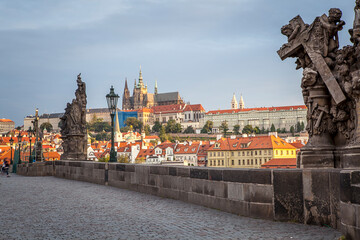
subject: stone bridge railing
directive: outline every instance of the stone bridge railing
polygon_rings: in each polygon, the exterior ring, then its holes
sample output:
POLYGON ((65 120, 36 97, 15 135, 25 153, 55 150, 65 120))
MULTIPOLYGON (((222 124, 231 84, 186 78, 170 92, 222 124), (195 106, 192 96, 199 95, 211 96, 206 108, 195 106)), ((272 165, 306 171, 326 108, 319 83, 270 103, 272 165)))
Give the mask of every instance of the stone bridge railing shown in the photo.
POLYGON ((19 165, 17 171, 18 175, 31 176, 52 176, 107 185, 192 203, 216 209, 243 216, 280 221, 292 221, 307 224, 312 224, 332 227, 341 230, 349 239, 360 239, 360 171, 356 171, 336 169, 290 169, 286 170, 270 169, 234 169, 164 166, 160 165, 141 165, 114 163, 106 163, 79 161, 54 161, 19 165))

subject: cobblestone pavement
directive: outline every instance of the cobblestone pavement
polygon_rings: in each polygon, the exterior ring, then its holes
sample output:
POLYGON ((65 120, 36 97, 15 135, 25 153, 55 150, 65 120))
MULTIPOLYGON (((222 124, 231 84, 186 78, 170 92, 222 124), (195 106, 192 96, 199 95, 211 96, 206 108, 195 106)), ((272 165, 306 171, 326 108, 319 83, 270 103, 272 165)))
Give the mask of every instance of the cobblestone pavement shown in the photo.
POLYGON ((247 218, 203 207, 182 202, 111 187, 50 177, 25 177, 14 175, 8 178, 0 175, 0 239, 254 239, 313 239, 322 239, 326 240, 337 239, 341 236, 339 232, 330 228, 278 222, 247 218))

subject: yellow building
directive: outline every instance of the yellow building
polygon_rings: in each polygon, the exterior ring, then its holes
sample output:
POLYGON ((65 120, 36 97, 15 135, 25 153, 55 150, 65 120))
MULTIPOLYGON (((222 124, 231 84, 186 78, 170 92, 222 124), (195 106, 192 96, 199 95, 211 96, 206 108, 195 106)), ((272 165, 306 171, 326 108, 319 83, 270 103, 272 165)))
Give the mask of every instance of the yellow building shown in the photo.
POLYGON ((296 148, 278 137, 272 136, 260 136, 236 138, 223 138, 216 142, 213 146, 208 149, 208 167, 242 168, 261 168, 261 165, 275 158, 278 159, 285 158, 283 159, 296 158, 296 148))

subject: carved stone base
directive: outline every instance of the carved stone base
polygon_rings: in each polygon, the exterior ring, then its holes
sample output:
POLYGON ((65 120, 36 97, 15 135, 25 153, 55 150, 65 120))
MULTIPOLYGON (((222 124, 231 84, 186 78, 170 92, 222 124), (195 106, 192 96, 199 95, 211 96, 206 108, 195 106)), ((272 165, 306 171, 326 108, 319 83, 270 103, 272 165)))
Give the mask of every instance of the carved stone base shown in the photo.
POLYGON ((80 161, 86 161, 87 159, 87 158, 86 154, 82 153, 83 152, 79 152, 77 153, 70 153, 61 155, 61 158, 59 159, 63 160, 80 161))
POLYGON ((340 168, 349 169, 360 168, 360 145, 355 145, 357 146, 350 146, 346 147, 341 150, 340 164, 340 168))
POLYGON ((309 148, 305 149, 301 149, 297 156, 297 167, 300 168, 334 168, 334 152, 332 148, 324 149, 326 148, 309 148))

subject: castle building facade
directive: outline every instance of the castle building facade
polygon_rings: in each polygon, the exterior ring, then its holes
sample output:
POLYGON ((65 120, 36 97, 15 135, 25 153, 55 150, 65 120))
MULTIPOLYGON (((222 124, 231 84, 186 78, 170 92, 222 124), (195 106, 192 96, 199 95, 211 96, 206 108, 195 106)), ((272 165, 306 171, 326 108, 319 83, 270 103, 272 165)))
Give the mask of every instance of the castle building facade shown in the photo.
POLYGON ((125 84, 123 96, 122 109, 125 110, 129 110, 146 108, 150 108, 154 106, 165 105, 178 104, 182 104, 184 103, 180 96, 179 92, 158 93, 157 84, 156 82, 155 85, 154 93, 149 93, 148 90, 147 85, 144 84, 141 70, 140 68, 138 84, 135 79, 133 93, 131 97, 128 86, 127 79, 125 80, 125 84))

